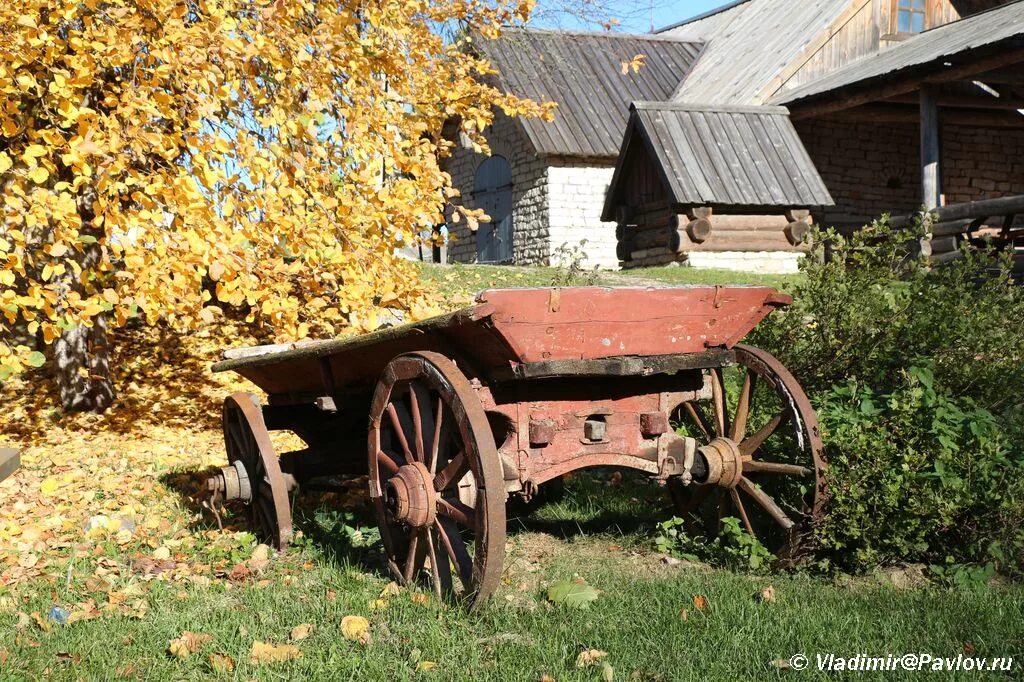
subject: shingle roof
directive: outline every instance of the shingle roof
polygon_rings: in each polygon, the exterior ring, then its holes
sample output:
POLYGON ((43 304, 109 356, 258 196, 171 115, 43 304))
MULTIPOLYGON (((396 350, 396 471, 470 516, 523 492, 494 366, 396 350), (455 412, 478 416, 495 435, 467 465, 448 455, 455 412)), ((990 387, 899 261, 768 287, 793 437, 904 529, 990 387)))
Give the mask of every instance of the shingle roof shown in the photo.
POLYGON ((638 102, 633 105, 626 134, 605 207, 605 221, 613 219, 620 183, 629 182, 622 174, 629 145, 642 143, 661 169, 664 184, 674 206, 709 206, 749 212, 753 209, 804 208, 832 205, 833 200, 789 119, 788 110, 782 107, 748 106, 710 106, 638 102))
POLYGON ((553 122, 525 118, 522 123, 538 154, 611 159, 617 155, 624 125, 629 115, 629 104, 635 100, 664 100, 670 97, 700 55, 702 44, 664 36, 545 31, 524 29, 506 29, 500 38, 493 40, 477 39, 476 45, 498 70, 501 87, 515 95, 558 103, 553 122), (644 65, 636 73, 630 68, 623 74, 623 63, 632 61, 636 55, 645 55, 644 65))
POLYGON ((761 104, 759 93, 818 36, 829 27, 849 4, 851 0, 748 0, 709 14, 707 18, 689 22, 665 29, 659 35, 703 40, 707 43, 705 52, 672 99, 676 101, 712 104, 761 104))
POLYGON ((856 61, 845 67, 797 88, 779 93, 773 98, 773 102, 788 104, 834 91, 855 84, 866 84, 876 79, 888 78, 907 70, 954 58, 959 54, 984 47, 999 47, 1000 43, 1019 43, 1018 47, 1024 47, 1024 1, 1018 1, 922 33, 896 46, 856 61))

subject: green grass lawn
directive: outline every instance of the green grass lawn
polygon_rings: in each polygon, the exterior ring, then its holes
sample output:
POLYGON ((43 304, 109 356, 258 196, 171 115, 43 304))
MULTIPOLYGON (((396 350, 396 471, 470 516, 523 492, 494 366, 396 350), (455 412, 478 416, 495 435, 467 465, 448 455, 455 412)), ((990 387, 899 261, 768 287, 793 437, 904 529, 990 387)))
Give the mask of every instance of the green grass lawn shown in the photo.
MULTIPOLYGON (((146 596, 150 611, 139 620, 120 617, 82 621, 43 632, 34 622, 19 630, 15 614, 0 615, 0 649, 6 656, 0 679, 153 679, 157 680, 262 679, 602 680, 608 663, 616 680, 686 680, 827 679, 828 673, 779 669, 777 662, 795 654, 882 655, 915 652, 954 657, 967 651, 976 656, 1024 655, 1024 591, 1016 585, 956 591, 932 587, 900 590, 869 578, 839 581, 800 575, 745 575, 687 563, 667 565, 653 551, 650 539, 656 521, 668 514, 666 502, 657 487, 632 484, 612 488, 606 471, 573 478, 563 499, 511 520, 505 579, 492 604, 476 613, 413 598, 414 593, 404 589, 375 604, 388 583, 375 548, 353 548, 342 532, 329 530, 339 516, 323 510, 305 523, 310 538, 272 562, 266 573, 237 583, 219 582, 209 586, 156 582, 146 596), (316 626, 310 638, 295 643, 302 656, 286 663, 250 663, 252 642, 288 643, 290 630, 303 622, 316 626), (582 578, 601 592, 588 610, 549 604, 544 591, 553 581, 582 578), (344 639, 338 626, 345 615, 362 615, 370 621, 371 642, 364 645, 344 639), (168 643, 185 631, 210 636, 192 655, 181 659, 167 653, 168 643), (591 648, 608 653, 597 666, 577 668, 578 654, 591 648), (230 657, 234 672, 214 670, 211 653, 230 657), (761 602, 754 596, 769 585, 775 589, 774 602, 761 602), (705 610, 694 606, 697 596, 707 599, 705 610)), ((55 603, 102 597, 72 570, 60 583, 38 587, 18 609, 43 614, 55 603)), ((114 585, 123 591, 137 578, 129 578, 114 585)), ((956 679, 956 674, 932 674, 929 679, 956 679)), ((889 673, 887 678, 900 679, 910 674, 889 673)))

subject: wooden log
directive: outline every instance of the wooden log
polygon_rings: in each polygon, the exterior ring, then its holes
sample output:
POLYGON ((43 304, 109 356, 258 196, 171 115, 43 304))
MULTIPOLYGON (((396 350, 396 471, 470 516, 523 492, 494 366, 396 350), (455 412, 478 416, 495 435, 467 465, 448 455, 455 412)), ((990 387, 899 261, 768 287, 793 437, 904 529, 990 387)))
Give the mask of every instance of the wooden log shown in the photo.
POLYGON ((785 212, 785 216, 789 222, 805 222, 809 223, 813 222, 811 215, 811 211, 808 209, 791 209, 785 212))
POLYGON ((667 224, 675 212, 666 205, 658 206, 645 207, 638 211, 635 216, 630 220, 631 224, 639 225, 653 223, 658 223, 667 224))
POLYGON ((964 256, 963 252, 959 250, 933 255, 929 258, 929 263, 935 265, 942 265, 950 263, 963 258, 964 256))
POLYGON ((635 250, 632 241, 618 241, 616 248, 616 255, 619 260, 624 262, 631 260, 631 253, 635 250))
POLYGON ((791 245, 795 246, 803 243, 810 230, 810 225, 803 220, 797 220, 788 224, 784 229, 784 235, 791 245))
POLYGON ((633 224, 633 220, 637 214, 636 208, 630 206, 622 205, 617 208, 615 214, 616 222, 621 225, 628 224, 633 224))
POLYGON ((926 238, 911 240, 908 244, 908 249, 912 257, 920 259, 925 259, 931 256, 933 252, 932 241, 926 238))
POLYGON ((700 243, 705 241, 712 235, 712 224, 707 218, 697 218, 689 223, 686 227, 685 232, 694 242, 700 243))
POLYGON ((1024 194, 950 205, 938 208, 935 212, 939 221, 948 221, 966 219, 973 219, 978 217, 1003 216, 1013 213, 1024 213, 1024 194))
POLYGON ((715 215, 711 220, 714 231, 724 231, 737 230, 746 231, 753 230, 782 232, 790 221, 783 215, 720 215, 715 215))
POLYGON ((623 240, 627 240, 636 233, 637 229, 636 225, 629 225, 621 223, 618 223, 616 227, 616 238, 621 241, 623 240))
POLYGON ((931 255, 935 255, 955 251, 959 248, 959 238, 955 235, 949 236, 937 237, 930 240, 931 255))
POLYGON ((654 246, 668 246, 670 238, 670 231, 663 227, 655 229, 654 228, 638 229, 632 239, 628 240, 633 244, 635 249, 642 249, 654 246))
POLYGON ((974 220, 971 219, 959 219, 957 220, 936 222, 932 224, 930 231, 935 236, 944 236, 962 234, 969 232, 974 220))
POLYGON ((11 475, 20 467, 20 454, 18 450, 7 448, 0 448, 0 483, 11 475))
POLYGON ((809 250, 809 245, 803 244, 796 246, 790 244, 783 232, 772 233, 753 231, 737 231, 721 232, 715 231, 706 242, 699 243, 689 240, 687 234, 678 252, 683 253, 695 251, 706 252, 724 252, 728 251, 749 252, 765 251, 798 252, 805 252, 809 250))

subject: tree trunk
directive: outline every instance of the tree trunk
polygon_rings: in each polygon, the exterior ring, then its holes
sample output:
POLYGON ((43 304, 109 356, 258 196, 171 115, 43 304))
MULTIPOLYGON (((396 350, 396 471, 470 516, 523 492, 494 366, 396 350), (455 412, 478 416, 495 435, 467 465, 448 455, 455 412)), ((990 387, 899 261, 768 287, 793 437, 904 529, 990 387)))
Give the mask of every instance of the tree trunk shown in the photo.
POLYGON ((93 327, 79 326, 64 332, 54 343, 55 376, 63 409, 67 412, 80 412, 87 411, 102 412, 112 405, 115 395, 110 370, 110 347, 107 332, 107 322, 105 314, 93 318, 93 327))

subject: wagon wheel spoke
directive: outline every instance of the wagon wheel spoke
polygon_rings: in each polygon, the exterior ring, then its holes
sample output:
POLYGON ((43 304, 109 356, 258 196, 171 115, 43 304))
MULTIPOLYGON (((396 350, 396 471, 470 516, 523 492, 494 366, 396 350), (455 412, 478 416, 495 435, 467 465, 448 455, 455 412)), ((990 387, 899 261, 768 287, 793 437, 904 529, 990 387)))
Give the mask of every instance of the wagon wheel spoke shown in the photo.
POLYGON ((435 474, 438 462, 438 453, 441 440, 441 435, 444 413, 444 404, 443 399, 439 396, 437 400, 437 404, 434 416, 434 434, 431 443, 431 451, 428 469, 431 474, 435 474))
POLYGON ((796 525, 776 503, 773 499, 758 487, 746 478, 742 478, 739 483, 739 487, 750 496, 783 528, 788 531, 796 525))
POLYGON ((404 426, 394 403, 393 402, 388 404, 386 411, 391 422, 392 428, 391 432, 397 439, 407 461, 412 461, 414 457, 410 449, 404 426))
POLYGON ((465 587, 469 587, 472 580, 473 562, 468 552, 466 545, 454 523, 447 518, 437 518, 436 527, 444 545, 447 553, 458 569, 461 581, 465 587))
POLYGON ((431 535, 433 539, 434 555, 437 562, 438 574, 444 594, 450 594, 454 591, 454 587, 452 569, 452 565, 439 533, 434 527, 431 531, 431 535))
POLYGON ((725 394, 725 384, 722 368, 715 368, 711 371, 712 397, 714 409, 714 434, 719 435, 728 433, 728 419, 725 394))
POLYGON ((742 455, 745 457, 752 457, 764 443, 765 441, 775 433, 778 428, 789 420, 789 416, 788 412, 781 412, 773 417, 770 421, 760 428, 752 435, 741 442, 739 447, 742 455))
POLYGON ((382 451, 378 451, 376 455, 376 460, 378 465, 382 466, 392 475, 397 474, 400 466, 400 464, 393 459, 390 455, 382 451))
MULTIPOLYGON (((389 565, 394 573, 399 571, 392 558, 396 555, 396 547, 391 534, 392 526, 390 523, 379 524, 382 543, 385 549, 389 565)), ((376 513, 379 519, 387 517, 386 511, 384 505, 383 498, 377 497, 373 499, 373 504, 376 513)))
POLYGON ((735 441, 740 442, 745 438, 747 424, 750 412, 754 390, 756 386, 756 374, 748 369, 744 376, 744 382, 740 392, 735 416, 730 433, 730 438, 735 441))
POLYGON ((453 520, 460 525, 475 531, 476 525, 474 518, 475 511, 467 505, 458 500, 438 498, 438 514, 453 520))
POLYGON ((462 478, 469 469, 468 465, 468 461, 464 452, 460 452, 448 462, 448 464, 434 477, 434 486, 436 491, 440 492, 446 490, 454 482, 462 478))
POLYGON ((426 462, 426 458, 424 446, 423 425, 416 383, 410 383, 409 388, 410 411, 412 416, 414 435, 414 453, 417 461, 426 462))
POLYGON ((702 408, 692 402, 687 401, 683 403, 681 407, 688 416, 693 424, 700 430, 706 441, 712 440, 714 436, 714 428, 708 420, 704 413, 702 408))
POLYGON ((751 536, 756 537, 756 534, 747 514, 746 510, 736 489, 730 489, 729 492, 732 503, 735 508, 739 513, 742 520, 747 531, 751 536))
POLYGON ((430 542, 423 536, 424 532, 420 529, 414 529, 410 535, 408 553, 403 573, 403 577, 406 584, 411 584, 422 566, 427 552, 427 546, 430 542))
POLYGON ((425 531, 431 567, 431 575, 435 596, 439 602, 443 599, 443 595, 451 592, 452 589, 450 567, 446 556, 441 563, 438 557, 437 544, 432 529, 428 528, 425 531))
POLYGON ((751 473, 762 474, 777 474, 800 477, 809 476, 813 474, 812 470, 802 466, 780 463, 751 460, 744 462, 743 467, 744 474, 751 473))

